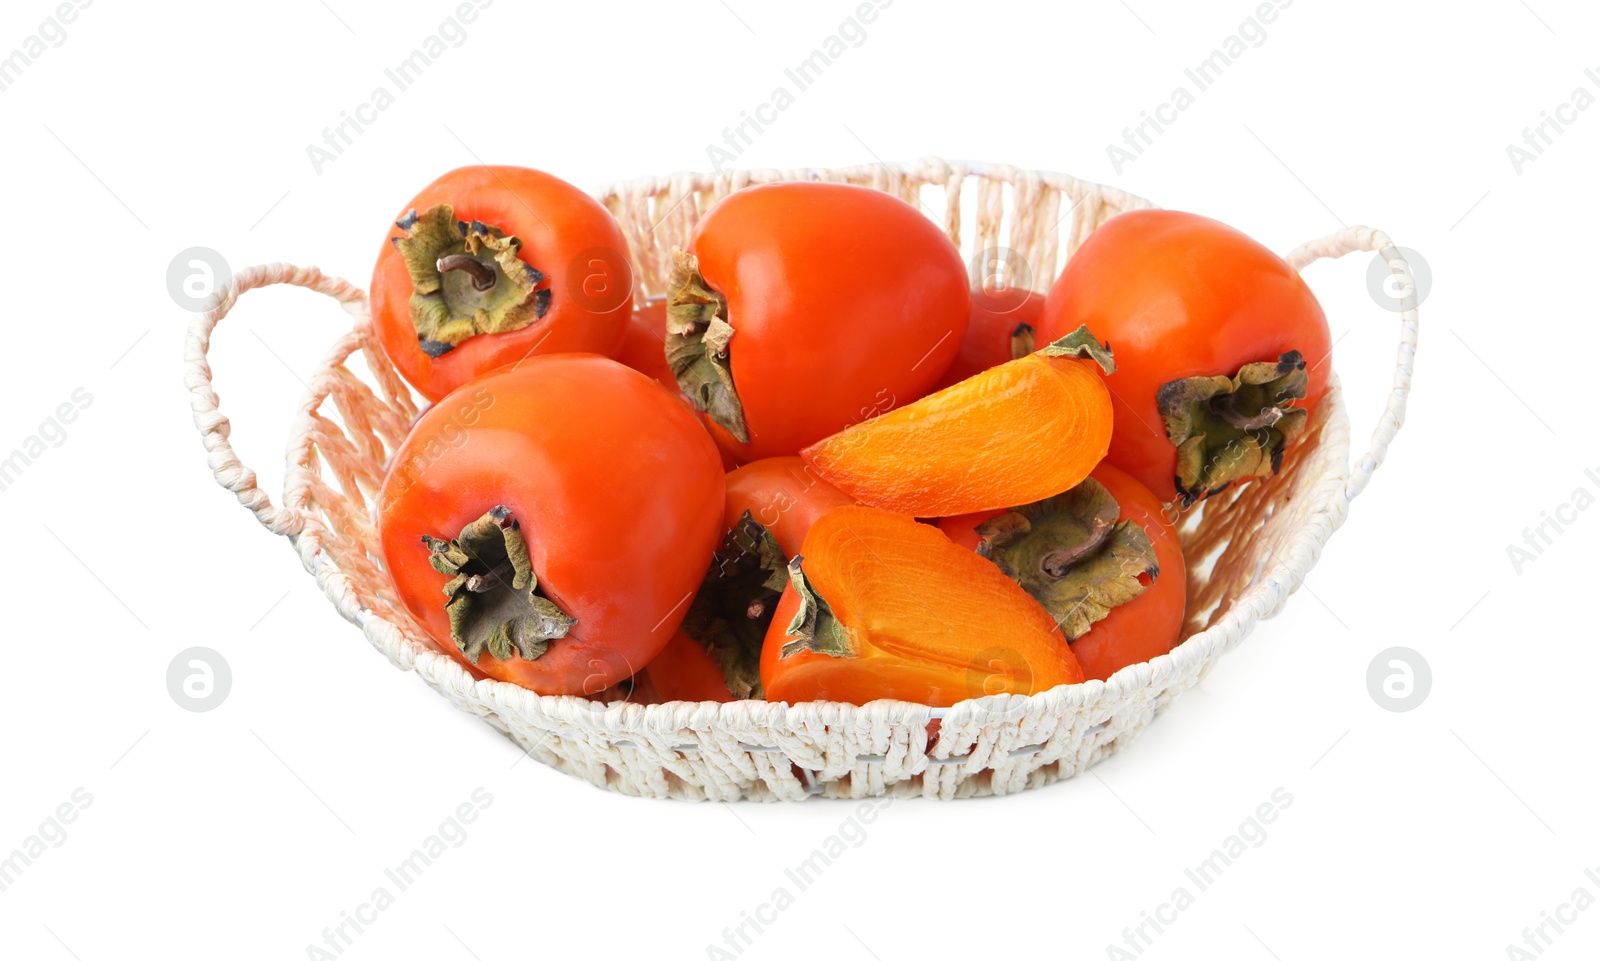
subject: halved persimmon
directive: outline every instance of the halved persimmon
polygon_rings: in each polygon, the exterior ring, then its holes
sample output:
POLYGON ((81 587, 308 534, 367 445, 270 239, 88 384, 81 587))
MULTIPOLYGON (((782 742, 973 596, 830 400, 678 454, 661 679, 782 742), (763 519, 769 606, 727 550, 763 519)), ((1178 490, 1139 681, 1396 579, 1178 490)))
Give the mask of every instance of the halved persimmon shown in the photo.
POLYGON ((1082 682, 1083 674, 1066 641, 1048 613, 993 563, 954 543, 936 527, 890 512, 860 505, 835 508, 810 527, 801 554, 789 563, 789 577, 761 652, 761 679, 768 701, 832 700, 860 704, 879 699, 899 699, 938 707, 995 693, 1034 694, 1059 685, 1082 682))
POLYGON ((1083 480, 1105 455, 1110 441, 1113 415, 1109 392, 1102 378, 1114 370, 1111 352, 1084 327, 1033 354, 992 368, 916 402, 878 416, 809 446, 800 454, 822 479, 864 504, 918 517, 940 517, 1030 503, 1069 489, 1083 480))

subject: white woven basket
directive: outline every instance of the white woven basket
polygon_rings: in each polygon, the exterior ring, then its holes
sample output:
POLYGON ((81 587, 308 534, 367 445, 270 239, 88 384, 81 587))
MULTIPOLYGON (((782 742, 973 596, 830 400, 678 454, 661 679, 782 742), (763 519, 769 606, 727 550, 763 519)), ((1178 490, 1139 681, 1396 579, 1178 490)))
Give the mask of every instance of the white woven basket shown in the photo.
MULTIPOLYGON (((240 270, 192 325, 186 347, 186 383, 214 476, 271 531, 288 537, 328 598, 398 668, 411 670, 458 707, 485 719, 540 761, 609 789, 635 795, 692 799, 802 800, 808 797, 923 796, 944 799, 1010 793, 1075 775, 1122 747, 1295 591, 1379 464, 1403 420, 1419 323, 1414 307, 1403 312, 1394 386, 1366 453, 1350 466, 1348 426, 1337 377, 1277 476, 1215 496, 1187 515, 1182 532, 1190 579, 1186 639, 1169 654, 1122 670, 1108 680, 1061 687, 1030 697, 991 696, 940 709, 905 702, 784 704, 763 702, 636 704, 540 695, 508 683, 476 678, 432 644, 399 604, 382 569, 368 502, 381 485, 387 460, 418 412, 418 403, 376 344, 363 290, 312 268, 273 264, 240 270), (282 504, 274 505, 232 449, 206 357, 213 329, 245 291, 276 283, 307 288, 337 299, 354 319, 312 377, 290 436, 282 504), (346 366, 359 350, 369 379, 346 366)), ((685 243, 698 218, 718 199, 747 185, 782 180, 841 181, 876 187, 933 210, 966 256, 1000 246, 1016 251, 1033 267, 1033 287, 1047 291, 1062 263, 1092 231, 1118 212, 1153 205, 1121 191, 1059 174, 927 158, 914 164, 675 175, 617 184, 597 195, 619 221, 632 249, 638 295, 663 293, 671 248, 685 243), (962 224, 963 185, 976 200, 975 224, 962 224)), ((1382 231, 1354 226, 1297 248, 1286 258, 1296 268, 1356 251, 1381 251, 1402 283, 1410 284, 1410 269, 1382 231)))

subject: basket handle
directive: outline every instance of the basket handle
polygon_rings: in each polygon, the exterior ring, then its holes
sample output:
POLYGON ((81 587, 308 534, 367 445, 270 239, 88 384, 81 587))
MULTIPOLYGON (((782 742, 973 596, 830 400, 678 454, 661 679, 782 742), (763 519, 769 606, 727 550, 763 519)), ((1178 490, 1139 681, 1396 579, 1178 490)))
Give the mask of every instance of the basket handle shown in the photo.
POLYGON ((235 494, 240 503, 250 510, 264 527, 276 534, 294 538, 307 526, 307 515, 294 507, 274 505, 266 493, 257 486, 256 473, 239 460, 229 440, 231 429, 228 418, 221 413, 208 356, 212 330, 229 313, 242 293, 253 289, 282 284, 306 288, 335 299, 358 320, 366 315, 366 292, 341 278, 326 276, 316 267, 300 267, 283 262, 243 268, 214 293, 211 309, 194 316, 185 344, 185 384, 189 391, 194 420, 207 451, 207 460, 218 483, 235 494))
POLYGON ((1356 251, 1377 251, 1384 257, 1394 274, 1410 293, 1402 302, 1400 342, 1398 347, 1393 386, 1380 419, 1372 434, 1366 454, 1352 465, 1345 489, 1346 502, 1352 500, 1365 489, 1373 473, 1383 461, 1388 447, 1403 424, 1413 371, 1418 334, 1418 318, 1413 272, 1400 251, 1383 231, 1364 226, 1352 226, 1304 244, 1287 254, 1286 261, 1299 272, 1318 259, 1335 259, 1356 251))

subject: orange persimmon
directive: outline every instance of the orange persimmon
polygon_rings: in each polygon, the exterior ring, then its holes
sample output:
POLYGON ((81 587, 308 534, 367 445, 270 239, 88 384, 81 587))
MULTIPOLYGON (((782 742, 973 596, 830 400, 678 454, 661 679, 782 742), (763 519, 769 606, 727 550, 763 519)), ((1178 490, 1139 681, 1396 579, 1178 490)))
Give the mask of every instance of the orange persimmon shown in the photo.
POLYGON ((1110 441, 1113 413, 1104 375, 1114 370, 1110 351, 1098 343, 1085 327, 1037 352, 990 369, 922 399, 849 428, 806 448, 800 454, 821 478, 862 503, 913 516, 939 517, 1034 502, 1079 484, 1104 457, 1110 441))
POLYGON ((811 526, 800 556, 789 562, 790 581, 780 599, 761 652, 761 679, 768 701, 832 700, 860 704, 879 699, 895 699, 946 707, 964 699, 1002 693, 1031 694, 1083 680, 1082 672, 1052 617, 993 563, 954 543, 936 527, 871 507, 845 506, 834 509, 811 526))

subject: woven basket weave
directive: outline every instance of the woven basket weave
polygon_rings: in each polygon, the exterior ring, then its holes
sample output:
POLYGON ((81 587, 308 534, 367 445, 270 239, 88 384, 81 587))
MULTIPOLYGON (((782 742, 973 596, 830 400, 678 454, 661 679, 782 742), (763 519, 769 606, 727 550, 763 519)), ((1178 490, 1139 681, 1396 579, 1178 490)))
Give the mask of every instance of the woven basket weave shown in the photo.
MULTIPOLYGON (((1263 619, 1279 611, 1347 515, 1349 502, 1365 487, 1403 421, 1419 321, 1413 304, 1403 312, 1394 386, 1366 454, 1350 465, 1348 426, 1337 377, 1277 476, 1215 496, 1187 515, 1181 531, 1190 576, 1185 640, 1169 654, 1122 670, 1108 680, 1056 688, 1038 695, 985 697, 942 709, 901 702, 784 704, 763 702, 636 704, 537 694, 509 683, 477 678, 433 645, 395 598, 382 568, 369 506, 388 460, 420 408, 375 341, 363 290, 311 268, 275 264, 242 269, 217 293, 213 308, 195 318, 186 346, 186 383, 213 474, 269 531, 288 537, 328 598, 397 667, 414 672, 458 707, 483 718, 540 761, 603 787, 633 795, 695 799, 801 800, 808 797, 923 796, 944 799, 1010 793, 1075 775, 1122 747, 1263 619), (307 288, 332 297, 355 319, 311 377, 290 437, 282 503, 273 504, 229 444, 230 422, 220 413, 207 357, 212 331, 245 291, 277 283, 307 288)), ((632 248, 636 295, 663 294, 673 246, 684 244, 702 212, 731 191, 756 183, 808 179, 856 183, 889 192, 931 210, 965 254, 1006 247, 1032 265, 1032 287, 1046 291, 1066 258, 1107 218, 1150 203, 1109 187, 1058 174, 927 158, 915 164, 691 174, 626 181, 597 195, 617 218, 632 248), (963 224, 963 187, 975 217, 963 224)), ((1355 251, 1380 251, 1402 284, 1410 284, 1410 269, 1382 231, 1354 226, 1306 244, 1287 255, 1294 268, 1355 251)))

